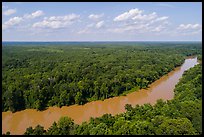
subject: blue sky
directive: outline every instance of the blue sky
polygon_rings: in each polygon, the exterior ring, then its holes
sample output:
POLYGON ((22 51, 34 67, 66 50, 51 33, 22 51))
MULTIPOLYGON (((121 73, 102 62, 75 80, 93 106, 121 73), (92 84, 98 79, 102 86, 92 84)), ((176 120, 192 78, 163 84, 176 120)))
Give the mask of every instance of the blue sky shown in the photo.
POLYGON ((125 2, 58 2, 60 3, 52 2, 2 2, 2 34, 3 41, 202 41, 202 2, 125 2))

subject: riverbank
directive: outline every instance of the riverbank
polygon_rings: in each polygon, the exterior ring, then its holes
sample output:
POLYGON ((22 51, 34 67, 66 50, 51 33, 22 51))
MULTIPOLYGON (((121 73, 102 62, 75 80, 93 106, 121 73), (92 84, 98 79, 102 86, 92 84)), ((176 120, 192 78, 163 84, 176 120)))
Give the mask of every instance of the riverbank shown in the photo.
POLYGON ((197 64, 197 58, 190 58, 185 60, 184 64, 180 67, 177 68, 153 83, 152 83, 148 89, 142 89, 137 92, 133 92, 124 96, 120 96, 107 99, 103 101, 96 101, 90 102, 84 105, 74 105, 60 108, 56 107, 50 107, 44 111, 37 111, 33 109, 28 109, 18 112, 14 113, 8 112, 2 112, 2 134, 9 130, 13 134, 23 134, 27 127, 31 126, 35 127, 38 124, 42 125, 46 129, 51 126, 54 121, 58 121, 60 117, 64 116, 68 116, 73 119, 75 123, 80 124, 84 121, 88 121, 92 117, 97 117, 101 116, 106 113, 114 115, 125 111, 124 105, 127 104, 135 105, 137 104, 141 105, 146 103, 155 104, 157 99, 169 100, 173 98, 174 94, 173 90, 176 84, 182 76, 183 72, 197 64))

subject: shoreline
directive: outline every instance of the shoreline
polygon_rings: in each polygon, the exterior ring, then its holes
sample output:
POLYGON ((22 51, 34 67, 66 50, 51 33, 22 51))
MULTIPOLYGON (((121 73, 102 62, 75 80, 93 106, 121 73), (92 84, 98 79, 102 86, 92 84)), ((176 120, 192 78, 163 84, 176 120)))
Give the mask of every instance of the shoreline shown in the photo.
MULTIPOLYGON (((35 109, 27 109, 13 113, 11 111, 3 112, 2 113, 3 116, 1 117, 8 115, 5 119, 7 118, 7 120, 5 122, 9 122, 9 115, 21 115, 21 114, 29 112, 29 114, 35 113, 41 115, 39 114, 44 114, 48 120, 50 118, 51 121, 54 119, 52 119, 53 113, 56 113, 55 118, 55 119, 59 119, 57 117, 58 115, 65 116, 72 116, 72 118, 75 117, 74 123, 79 124, 83 122, 83 121, 87 121, 91 118, 87 115, 91 115, 92 111, 96 111, 97 109, 97 114, 93 114, 92 118, 93 117, 100 117, 102 113, 105 114, 107 113, 100 112, 101 111, 99 106, 103 104, 108 105, 116 104, 115 105, 119 103, 122 107, 121 102, 122 100, 122 103, 126 104, 126 98, 133 96, 136 94, 140 96, 142 95, 145 99, 145 97, 151 89, 151 87, 157 86, 161 81, 164 81, 169 78, 168 77, 180 69, 181 67, 185 62, 184 60, 184 62, 181 66, 177 67, 172 71, 171 71, 149 85, 149 88, 145 89, 140 89, 136 91, 128 93, 126 96, 117 96, 106 99, 102 101, 103 100, 92 101, 87 103, 83 105, 76 105, 78 104, 67 106, 62 106, 61 108, 56 106, 48 107, 48 109, 42 111, 38 111, 35 109), (90 113, 86 112, 88 113, 83 119, 84 120, 80 122, 80 114, 87 113, 80 110, 84 108, 85 108, 86 111, 90 110, 90 113), (90 108, 89 106, 95 106, 97 107, 97 104, 99 108, 90 108), (72 112, 76 112, 78 113, 74 115, 72 112), (76 120, 76 116, 77 114, 79 118, 77 119, 76 120), (137 92, 140 91, 142 92, 137 92)), ((117 108, 116 109, 116 111, 112 111, 108 110, 107 111, 111 112, 112 115, 118 114, 117 109, 117 108)), ((122 113, 125 111, 121 108, 119 108, 120 112, 118 113, 122 113)), ((50 127, 51 126, 45 126, 43 123, 44 128, 46 129, 50 127)), ((38 124, 42 125, 40 122, 44 120, 39 120, 38 124)), ((32 120, 31 119, 30 124, 32 124, 32 120)), ((2 129, 2 134, 3 132, 3 127, 2 129)), ((116 106, 112 106, 114 107, 118 107, 116 106)), ((140 99, 139 102, 141 102, 140 99)), ((51 123, 53 123, 54 122, 50 122, 51 123)), ((46 123, 46 124, 50 125, 47 123, 46 123)), ((105 110, 108 108, 104 109, 105 110)), ((3 125, 3 121, 2 124, 3 125)))

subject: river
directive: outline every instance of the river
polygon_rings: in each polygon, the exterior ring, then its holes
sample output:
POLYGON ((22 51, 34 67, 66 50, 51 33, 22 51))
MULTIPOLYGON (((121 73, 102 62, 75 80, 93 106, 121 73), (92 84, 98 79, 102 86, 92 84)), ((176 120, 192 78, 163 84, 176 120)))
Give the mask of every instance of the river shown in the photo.
POLYGON ((181 67, 176 67, 173 71, 162 77, 158 80, 151 84, 148 89, 142 89, 136 92, 129 93, 125 96, 120 96, 107 99, 103 101, 94 101, 87 103, 83 105, 77 105, 65 106, 61 108, 55 107, 50 107, 46 110, 42 111, 37 111, 34 109, 28 109, 21 111, 13 113, 9 111, 7 112, 2 112, 2 133, 9 131, 13 134, 23 134, 28 126, 32 126, 33 128, 38 124, 42 125, 46 129, 50 127, 54 121, 58 121, 61 116, 68 116, 74 119, 74 123, 80 124, 84 121, 88 121, 92 117, 97 117, 101 116, 106 113, 114 115, 120 113, 125 112, 125 107, 124 109, 125 104, 131 104, 133 107, 137 104, 144 104, 146 103, 155 104, 157 99, 170 100, 175 96, 173 91, 180 78, 181 78, 184 71, 198 64, 197 57, 192 58, 187 58, 181 67))

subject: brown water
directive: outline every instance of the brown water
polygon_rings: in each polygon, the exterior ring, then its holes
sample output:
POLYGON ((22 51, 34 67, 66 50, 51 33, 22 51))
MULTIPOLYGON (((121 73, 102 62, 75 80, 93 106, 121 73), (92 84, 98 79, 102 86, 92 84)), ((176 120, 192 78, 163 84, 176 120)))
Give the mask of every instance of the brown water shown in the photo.
POLYGON ((65 106, 61 108, 55 107, 50 107, 44 111, 37 111, 33 109, 28 109, 14 113, 9 112, 2 112, 2 134, 9 130, 13 134, 22 134, 25 132, 26 128, 30 126, 34 127, 38 124, 42 125, 46 129, 50 127, 54 121, 58 121, 61 116, 68 116, 74 119, 74 123, 80 124, 84 121, 88 121, 92 117, 97 117, 101 116, 106 113, 114 115, 120 113, 125 112, 125 107, 124 109, 125 104, 130 104, 134 106, 137 104, 141 104, 148 103, 152 104, 156 103, 156 100, 159 99, 170 100, 175 96, 173 91, 177 83, 182 76, 183 72, 187 70, 197 64, 197 58, 187 58, 182 66, 177 68, 173 71, 162 77, 150 85, 150 88, 146 89, 142 89, 136 92, 131 93, 126 96, 122 96, 110 98, 103 101, 96 101, 90 102, 84 105, 79 105, 65 106))

